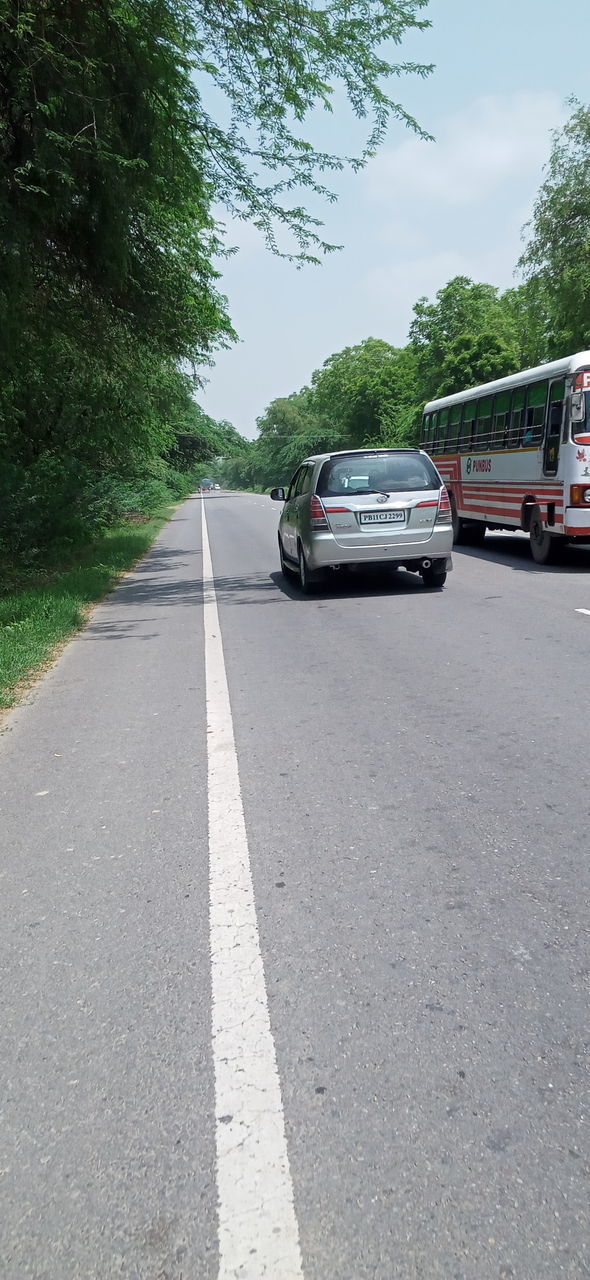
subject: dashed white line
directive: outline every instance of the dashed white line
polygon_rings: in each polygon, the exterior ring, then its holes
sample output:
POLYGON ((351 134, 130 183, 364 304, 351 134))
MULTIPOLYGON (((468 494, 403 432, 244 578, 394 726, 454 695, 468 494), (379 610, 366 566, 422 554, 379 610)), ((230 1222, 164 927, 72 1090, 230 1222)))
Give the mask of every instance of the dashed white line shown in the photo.
POLYGON ((215 1083, 218 1214, 219 1226, 219 1280, 303 1280, 303 1275, 276 1055, 269 1017, 230 704, 204 504, 202 508, 203 566, 208 762, 210 886, 210 936, 212 975, 212 1034, 215 1083))
POLYGON ((574 611, 584 614, 589 615, 590 615, 590 609, 583 608, 579 608, 574 611))

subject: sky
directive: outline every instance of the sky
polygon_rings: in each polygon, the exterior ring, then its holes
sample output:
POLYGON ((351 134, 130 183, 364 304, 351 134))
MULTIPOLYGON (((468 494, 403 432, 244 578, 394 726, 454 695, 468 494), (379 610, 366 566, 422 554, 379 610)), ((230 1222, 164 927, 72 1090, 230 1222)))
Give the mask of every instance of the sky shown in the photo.
MULTIPOLYGON (((256 420, 272 400, 299 390, 330 355, 373 336, 401 346, 406 342, 414 304, 423 294, 430 298, 451 278, 459 274, 505 288, 516 283, 515 267, 523 247, 522 228, 530 216, 550 150, 552 132, 567 120, 571 95, 587 103, 590 32, 590 0, 564 0, 559 7, 551 0, 432 0, 423 14, 432 20, 431 30, 411 33, 395 55, 401 60, 436 64, 428 80, 406 76, 395 82, 396 97, 436 141, 425 143, 397 122, 393 123, 378 155, 358 174, 347 173, 327 182, 338 192, 338 203, 313 206, 324 222, 323 238, 345 246, 316 266, 296 267, 271 255, 255 229, 243 223, 227 224, 228 242, 238 246, 237 255, 221 263, 220 290, 226 295, 239 342, 220 354, 198 398, 207 414, 230 421, 245 437, 256 437, 256 420)), ((342 154, 358 147, 358 126, 344 106, 330 121, 314 119, 309 139, 342 154)))

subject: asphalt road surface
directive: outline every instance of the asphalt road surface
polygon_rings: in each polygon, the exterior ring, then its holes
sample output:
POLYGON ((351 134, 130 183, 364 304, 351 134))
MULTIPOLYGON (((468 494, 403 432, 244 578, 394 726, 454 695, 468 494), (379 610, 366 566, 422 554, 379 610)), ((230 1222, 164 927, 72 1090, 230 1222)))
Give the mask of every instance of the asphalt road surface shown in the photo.
POLYGON ((590 553, 573 552, 559 569, 534 566, 524 537, 488 536, 484 549, 457 551, 443 592, 427 592, 413 575, 337 578, 332 588, 306 599, 277 572, 277 506, 264 497, 214 493, 180 508, 149 556, 103 605, 0 734, 1 955, 0 1276, 8 1280, 553 1280, 590 1276, 589 989, 590 553))

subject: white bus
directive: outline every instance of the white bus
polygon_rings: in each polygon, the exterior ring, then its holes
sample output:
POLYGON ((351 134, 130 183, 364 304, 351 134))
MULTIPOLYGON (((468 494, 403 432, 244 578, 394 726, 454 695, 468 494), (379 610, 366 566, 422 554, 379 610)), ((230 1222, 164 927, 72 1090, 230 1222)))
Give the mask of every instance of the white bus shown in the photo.
POLYGON ((529 533, 533 559, 541 565, 552 561, 566 541, 590 540, 590 350, 428 403, 423 414, 421 446, 432 456, 450 494, 455 541, 476 544, 482 541, 487 529, 522 529, 529 533))

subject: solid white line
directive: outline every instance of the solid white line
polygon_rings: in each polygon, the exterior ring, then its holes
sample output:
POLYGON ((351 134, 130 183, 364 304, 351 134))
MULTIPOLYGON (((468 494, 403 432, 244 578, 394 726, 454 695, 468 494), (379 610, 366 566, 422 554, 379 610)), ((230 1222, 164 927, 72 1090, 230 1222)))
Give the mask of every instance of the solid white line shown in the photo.
POLYGON ((212 1035, 215 1078, 217 1171, 219 1230, 219 1280, 302 1280, 303 1275, 275 1049, 271 1031, 229 697, 204 504, 202 510, 203 570, 208 760, 210 887, 210 937, 212 972, 212 1035))
POLYGON ((580 608, 579 608, 574 611, 584 614, 590 615, 590 609, 580 608))

